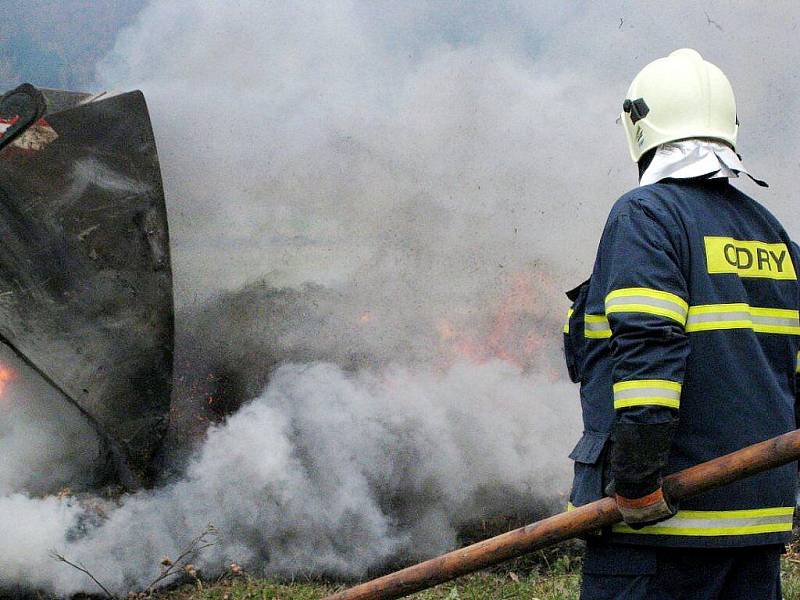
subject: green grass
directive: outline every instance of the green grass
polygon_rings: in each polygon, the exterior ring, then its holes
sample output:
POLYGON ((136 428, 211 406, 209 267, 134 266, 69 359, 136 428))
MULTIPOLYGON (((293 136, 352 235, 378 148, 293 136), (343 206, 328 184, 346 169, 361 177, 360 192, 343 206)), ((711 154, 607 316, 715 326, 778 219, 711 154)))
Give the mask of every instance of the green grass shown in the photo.
MULTIPOLYGON (((503 599, 550 600, 577 600, 580 581, 580 559, 574 554, 563 554, 555 557, 538 556, 534 561, 518 562, 503 570, 478 573, 412 596, 415 600, 499 600, 503 599)), ((341 590, 344 586, 312 582, 279 583, 243 575, 238 577, 230 577, 213 584, 202 583, 188 584, 159 595, 160 600, 317 600, 330 593, 341 590)), ((783 561, 784 600, 800 600, 800 555, 791 553, 783 561)))
MULTIPOLYGON (((549 600, 577 598, 579 582, 577 573, 536 577, 512 579, 511 575, 490 574, 469 575, 455 582, 441 585, 433 589, 416 594, 411 597, 417 600, 449 600, 530 599, 549 600)), ((201 599, 206 600, 317 600, 344 587, 310 583, 283 584, 241 577, 238 581, 227 581, 210 586, 201 587, 188 585, 161 596, 175 600, 201 599)))
MULTIPOLYGON (((506 564, 502 567, 470 575, 411 596, 415 600, 474 600, 515 599, 520 598, 546 600, 577 598, 580 579, 580 556, 577 543, 569 543, 558 548, 539 552, 506 564)), ((209 584, 198 581, 160 594, 158 600, 317 600, 331 593, 345 589, 346 585, 305 581, 285 583, 244 576, 229 576, 214 584, 209 584)))

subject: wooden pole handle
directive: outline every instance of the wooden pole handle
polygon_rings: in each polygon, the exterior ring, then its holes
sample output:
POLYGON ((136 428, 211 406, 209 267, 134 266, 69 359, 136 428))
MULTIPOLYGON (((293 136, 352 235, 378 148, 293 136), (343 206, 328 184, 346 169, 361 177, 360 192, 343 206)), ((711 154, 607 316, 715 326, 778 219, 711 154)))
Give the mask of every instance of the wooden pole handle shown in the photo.
MULTIPOLYGON (((329 596, 322 600, 385 600, 399 598, 507 560, 619 522, 622 518, 613 499, 605 498, 575 509, 448 553, 329 596)), ((665 477, 664 487, 669 497, 680 500, 717 488, 747 477, 800 459, 800 430, 795 430, 665 477)))

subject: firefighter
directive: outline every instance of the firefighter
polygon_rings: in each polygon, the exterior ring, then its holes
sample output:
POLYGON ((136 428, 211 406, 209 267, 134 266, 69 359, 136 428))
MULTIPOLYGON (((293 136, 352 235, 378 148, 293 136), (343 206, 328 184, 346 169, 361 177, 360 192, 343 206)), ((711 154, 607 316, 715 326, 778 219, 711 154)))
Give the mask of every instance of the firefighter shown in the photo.
POLYGON ((779 558, 792 531, 797 464, 781 467, 688 500, 677 506, 661 488, 663 476, 794 429, 800 355, 800 285, 800 251, 771 212, 730 184, 730 179, 749 174, 736 153, 738 121, 733 91, 724 73, 693 50, 681 49, 644 67, 631 84, 620 115, 633 161, 638 162, 640 185, 617 200, 605 225, 591 278, 567 294, 573 302, 565 332, 565 352, 571 377, 579 383, 585 432, 570 456, 575 462, 570 504, 576 507, 609 495, 614 497, 625 522, 587 538, 581 597, 585 600, 614 599, 780 599, 779 558))

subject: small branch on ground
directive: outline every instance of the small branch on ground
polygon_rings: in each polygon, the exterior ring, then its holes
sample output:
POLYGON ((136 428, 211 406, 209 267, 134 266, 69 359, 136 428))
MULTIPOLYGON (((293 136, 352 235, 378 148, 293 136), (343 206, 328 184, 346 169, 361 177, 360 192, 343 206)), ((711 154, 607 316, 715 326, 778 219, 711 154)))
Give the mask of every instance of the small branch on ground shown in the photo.
POLYGON ((115 600, 118 598, 110 592, 92 573, 81 564, 72 562, 53 549, 50 553, 51 558, 58 561, 66 564, 88 576, 106 595, 110 599, 115 600))

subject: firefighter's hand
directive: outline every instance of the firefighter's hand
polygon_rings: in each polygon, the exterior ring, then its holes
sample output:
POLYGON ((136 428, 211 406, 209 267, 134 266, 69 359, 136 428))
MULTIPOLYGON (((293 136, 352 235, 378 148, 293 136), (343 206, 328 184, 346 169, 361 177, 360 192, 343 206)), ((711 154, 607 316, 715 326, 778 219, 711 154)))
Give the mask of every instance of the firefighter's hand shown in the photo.
POLYGON ((656 491, 643 497, 630 499, 614 493, 613 496, 626 524, 634 529, 638 529, 668 519, 677 512, 675 508, 664 495, 663 489, 659 487, 656 491))

